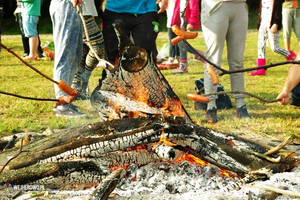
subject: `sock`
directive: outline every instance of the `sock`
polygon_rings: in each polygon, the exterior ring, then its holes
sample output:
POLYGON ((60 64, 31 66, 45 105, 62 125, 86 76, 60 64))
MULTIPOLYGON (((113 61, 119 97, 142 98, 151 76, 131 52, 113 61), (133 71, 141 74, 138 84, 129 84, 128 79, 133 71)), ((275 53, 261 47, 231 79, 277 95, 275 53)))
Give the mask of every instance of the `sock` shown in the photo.
POLYGON ((207 105, 207 110, 209 110, 213 108, 217 108, 216 104, 216 100, 211 100, 207 105))
POLYGON ((245 105, 244 100, 244 98, 239 98, 235 99, 236 104, 236 108, 239 108, 245 105))

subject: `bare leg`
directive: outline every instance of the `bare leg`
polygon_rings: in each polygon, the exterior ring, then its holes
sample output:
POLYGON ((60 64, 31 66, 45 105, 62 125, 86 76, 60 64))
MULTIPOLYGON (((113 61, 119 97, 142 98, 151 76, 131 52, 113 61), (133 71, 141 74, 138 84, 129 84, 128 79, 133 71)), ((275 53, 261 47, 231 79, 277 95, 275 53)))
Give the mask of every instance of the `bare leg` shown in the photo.
POLYGON ((29 57, 36 58, 37 56, 37 50, 39 43, 39 41, 38 36, 32 36, 34 37, 30 37, 29 40, 29 44, 30 50, 29 57))
POLYGON ((284 40, 285 49, 289 51, 290 51, 290 41, 288 40, 284 40))

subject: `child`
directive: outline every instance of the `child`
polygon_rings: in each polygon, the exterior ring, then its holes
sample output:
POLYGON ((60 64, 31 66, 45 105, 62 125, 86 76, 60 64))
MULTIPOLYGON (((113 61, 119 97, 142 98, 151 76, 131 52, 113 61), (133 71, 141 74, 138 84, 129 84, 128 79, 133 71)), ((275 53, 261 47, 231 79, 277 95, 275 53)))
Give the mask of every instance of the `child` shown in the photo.
MULTIPOLYGON (((189 0, 188 3, 187 7, 185 11, 186 24, 186 30, 188 31, 192 30, 196 30, 200 28, 200 17, 199 4, 199 0, 189 0)), ((176 70, 171 72, 174 74, 181 73, 187 73, 188 71, 187 56, 187 52, 194 53, 191 49, 189 49, 187 45, 182 41, 183 42, 178 43, 179 47, 180 56, 179 63, 179 68, 176 70)), ((183 10, 182 6, 184 6, 184 3, 181 3, 185 0, 176 0, 175 4, 174 11, 172 18, 172 25, 178 25, 180 28, 182 23, 181 16, 181 11, 183 10)), ((195 56, 196 59, 202 59, 198 56, 195 56)), ((200 51, 198 52, 204 55, 204 53, 200 51)))
MULTIPOLYGON (((274 52, 282 55, 288 60, 295 60, 296 54, 292 51, 288 51, 280 47, 279 46, 279 31, 282 26, 282 4, 285 0, 262 0, 260 7, 259 30, 258 42, 257 47, 258 45, 258 57, 256 61, 258 67, 266 64, 266 44, 268 39, 270 44, 272 52, 274 52)), ((248 74, 251 76, 260 75, 265 76, 266 70, 264 69, 259 69, 254 72, 248 74)))

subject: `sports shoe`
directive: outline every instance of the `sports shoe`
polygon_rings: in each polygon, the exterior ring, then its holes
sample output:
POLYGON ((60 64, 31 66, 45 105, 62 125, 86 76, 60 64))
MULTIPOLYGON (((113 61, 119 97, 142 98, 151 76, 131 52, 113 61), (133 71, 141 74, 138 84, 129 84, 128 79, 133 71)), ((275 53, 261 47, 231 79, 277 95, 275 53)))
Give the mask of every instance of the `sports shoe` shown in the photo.
POLYGON ((43 53, 39 53, 38 55, 38 59, 45 59, 45 54, 43 53))
MULTIPOLYGON (((81 107, 71 104, 70 103, 70 107, 72 107, 72 109, 78 111, 78 109, 81 107)), ((55 113, 57 109, 57 105, 55 105, 53 109, 53 110, 55 113)))
POLYGON ((165 61, 160 64, 157 64, 157 66, 159 70, 170 69, 179 68, 179 64, 177 63, 179 62, 175 63, 172 61, 168 61, 170 60, 166 61, 165 61))
POLYGON ((77 118, 80 117, 87 117, 87 114, 83 113, 80 112, 72 108, 74 107, 71 106, 65 110, 62 110, 56 109, 56 116, 61 117, 77 118))
POLYGON ((22 56, 23 58, 28 56, 28 53, 24 53, 22 56))
POLYGON ((188 73, 187 64, 185 63, 180 63, 179 69, 171 72, 173 73, 171 74, 184 73, 188 73))
POLYGON ((214 108, 206 110, 206 118, 208 122, 208 123, 213 124, 217 122, 218 121, 217 116, 217 108, 214 108))
POLYGON ((247 111, 246 105, 244 105, 241 107, 236 109, 236 116, 239 118, 250 118, 250 116, 247 111))
POLYGON ((290 54, 287 58, 286 56, 286 60, 295 60, 296 56, 297 56, 293 51, 289 51, 290 53, 290 54))

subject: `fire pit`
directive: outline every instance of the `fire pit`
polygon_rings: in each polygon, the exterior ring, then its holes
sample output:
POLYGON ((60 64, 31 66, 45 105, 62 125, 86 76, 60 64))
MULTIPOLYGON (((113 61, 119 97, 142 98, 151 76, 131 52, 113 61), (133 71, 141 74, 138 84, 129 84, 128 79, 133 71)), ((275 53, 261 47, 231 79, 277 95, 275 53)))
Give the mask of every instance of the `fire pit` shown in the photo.
POLYGON ((299 172, 288 172, 300 163, 300 158, 296 153, 300 149, 283 149, 288 142, 276 146, 251 140, 205 128, 193 123, 177 96, 162 75, 149 55, 141 48, 133 45, 129 39, 117 25, 115 29, 120 41, 120 67, 110 70, 104 69, 103 76, 91 97, 91 103, 100 113, 101 121, 81 127, 77 127, 46 136, 42 134, 33 136, 33 140, 26 144, 3 151, 0 155, 1 166, 0 183, 5 188, 0 194, 10 198, 26 199, 35 189, 39 192, 34 195, 47 195, 51 198, 70 199, 75 196, 86 199, 116 199, 221 199, 225 196, 234 199, 265 199, 288 193, 286 197, 299 195, 299 172), (269 194, 264 190, 270 191, 277 190, 269 194), (20 191, 31 190, 25 194, 20 191))

